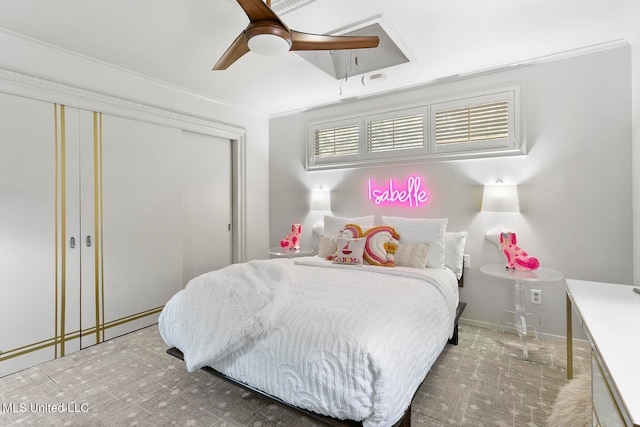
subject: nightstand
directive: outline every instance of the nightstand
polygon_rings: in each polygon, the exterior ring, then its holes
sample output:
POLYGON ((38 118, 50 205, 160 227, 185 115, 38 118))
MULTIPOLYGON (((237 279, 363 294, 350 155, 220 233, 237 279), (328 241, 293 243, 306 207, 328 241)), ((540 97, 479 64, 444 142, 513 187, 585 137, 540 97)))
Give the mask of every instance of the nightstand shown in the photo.
POLYGON ((270 248, 268 252, 271 258, 290 258, 307 256, 311 256, 315 252, 313 248, 305 247, 300 247, 300 249, 289 249, 283 248, 279 246, 275 246, 270 248))
POLYGON ((518 332, 522 346, 524 359, 528 361, 527 332, 527 324, 526 320, 527 314, 525 311, 524 282, 549 282, 563 279, 563 274, 554 270, 544 268, 540 268, 530 271, 522 271, 505 268, 505 264, 489 264, 480 267, 481 272, 490 276, 513 280, 514 281, 515 299, 514 324, 518 332))

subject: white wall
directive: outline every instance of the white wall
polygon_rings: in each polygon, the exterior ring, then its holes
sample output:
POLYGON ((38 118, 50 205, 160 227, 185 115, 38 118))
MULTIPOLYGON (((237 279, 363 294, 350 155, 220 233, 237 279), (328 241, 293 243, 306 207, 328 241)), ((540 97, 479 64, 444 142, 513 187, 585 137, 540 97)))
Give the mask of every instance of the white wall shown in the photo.
MULTIPOLYGON (((465 287, 461 289, 461 299, 469 303, 463 318, 476 322, 495 323, 497 314, 513 306, 512 288, 507 282, 485 276, 478 270, 482 264, 503 262, 503 256, 494 245, 484 239, 484 233, 497 223, 494 214, 479 211, 483 185, 493 183, 499 178, 519 186, 522 213, 505 215, 503 223, 518 233, 518 244, 540 259, 543 267, 559 270, 569 278, 630 283, 633 275, 632 259, 631 64, 631 51, 628 46, 557 61, 506 70, 472 78, 356 102, 346 102, 335 106, 270 120, 270 244, 275 246, 294 222, 303 222, 303 244, 311 244, 311 226, 319 217, 309 211, 309 191, 321 186, 331 190, 333 214, 340 216, 356 216, 375 213, 379 222, 380 215, 449 218, 449 230, 466 230, 470 233, 465 251, 471 255, 472 268, 465 271, 465 287), (521 157, 467 160, 447 162, 306 172, 304 167, 307 121, 436 99, 511 85, 520 85, 528 155, 521 157), (389 178, 402 179, 411 173, 421 174, 431 192, 431 202, 425 207, 414 210, 372 206, 365 195, 367 176, 382 181, 389 178)), ((527 305, 527 309, 543 318, 542 332, 549 334, 565 336, 565 296, 562 282, 536 284, 543 292, 543 306, 527 305)))
POLYGON ((246 255, 248 259, 267 257, 268 231, 263 225, 268 207, 268 118, 237 109, 129 71, 19 37, 11 33, 0 31, 0 68, 76 87, 175 112, 201 117, 227 125, 246 129, 246 187, 245 202, 247 215, 246 232, 247 236, 246 255))
POLYGON ((631 74, 632 78, 632 137, 633 181, 632 179, 633 196, 633 228, 634 232, 633 247, 633 265, 636 266, 633 271, 634 284, 640 283, 640 34, 632 44, 632 70, 631 74))

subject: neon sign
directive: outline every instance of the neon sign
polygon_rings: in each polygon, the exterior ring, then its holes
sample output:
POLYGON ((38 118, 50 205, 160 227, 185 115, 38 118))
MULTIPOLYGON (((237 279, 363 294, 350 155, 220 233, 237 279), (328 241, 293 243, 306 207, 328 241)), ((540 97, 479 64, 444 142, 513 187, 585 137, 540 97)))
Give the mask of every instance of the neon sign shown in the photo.
POLYGON ((372 178, 368 178, 368 197, 375 205, 402 205, 410 207, 418 207, 428 201, 430 197, 428 191, 422 185, 422 179, 418 176, 410 176, 403 185, 395 183, 391 178, 382 186, 376 186, 372 178))

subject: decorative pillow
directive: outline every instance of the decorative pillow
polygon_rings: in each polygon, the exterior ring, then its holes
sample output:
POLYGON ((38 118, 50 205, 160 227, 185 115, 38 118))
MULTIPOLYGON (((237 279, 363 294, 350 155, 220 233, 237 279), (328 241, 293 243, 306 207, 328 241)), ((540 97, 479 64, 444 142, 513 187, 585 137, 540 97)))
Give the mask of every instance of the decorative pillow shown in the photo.
POLYGON ((319 243, 318 256, 324 258, 332 257, 335 255, 337 248, 335 239, 337 237, 324 234, 320 235, 319 243))
POLYGON ((362 238, 354 239, 349 239, 341 237, 336 238, 337 250, 332 262, 342 264, 346 264, 363 265, 363 255, 366 239, 362 238))
POLYGON ((398 266, 402 266, 425 269, 430 249, 430 243, 399 243, 394 255, 395 265, 398 266))
POLYGON ((460 232, 444 232, 445 256, 445 266, 451 269, 455 273, 458 280, 462 277, 463 269, 463 260, 466 238, 469 232, 464 231, 460 232))
POLYGON ((359 237, 363 237, 363 231, 361 226, 357 224, 346 224, 343 229, 338 232, 337 237, 341 237, 353 239, 359 237))
POLYGON ((324 215, 324 234, 335 236, 348 224, 359 224, 363 226, 372 226, 374 223, 374 215, 352 218, 334 217, 336 216, 324 215))
POLYGON ((398 243, 399 236, 392 227, 386 226, 380 226, 366 227, 364 228, 357 224, 347 224, 343 230, 338 235, 347 238, 354 238, 358 237, 366 239, 363 257, 368 264, 378 266, 385 266, 394 267, 394 253, 398 243))
POLYGON ((445 267, 444 260, 444 235, 448 220, 447 218, 441 219, 406 218, 400 217, 390 217, 382 216, 383 224, 393 227, 400 236, 400 243, 430 243, 429 256, 427 260, 426 267, 441 268, 445 267))
POLYGON ((399 236, 392 227, 384 226, 376 226, 364 232, 366 239, 364 254, 364 258, 368 264, 382 266, 394 267, 394 256, 399 240, 399 236))

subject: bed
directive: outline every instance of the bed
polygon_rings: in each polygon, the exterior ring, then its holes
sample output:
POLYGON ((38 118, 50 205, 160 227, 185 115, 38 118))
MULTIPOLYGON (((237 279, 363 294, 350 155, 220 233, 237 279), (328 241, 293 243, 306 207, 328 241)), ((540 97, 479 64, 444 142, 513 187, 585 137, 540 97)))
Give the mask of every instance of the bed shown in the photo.
POLYGON ((457 321, 464 306, 458 299, 459 278, 451 268, 417 268, 399 265, 389 268, 377 265, 339 263, 316 256, 290 259, 255 260, 208 273, 194 279, 168 302, 160 316, 159 327, 171 355, 184 360, 189 371, 204 369, 300 410, 323 421, 368 426, 410 425, 410 407, 413 396, 447 343, 457 339, 457 321))

